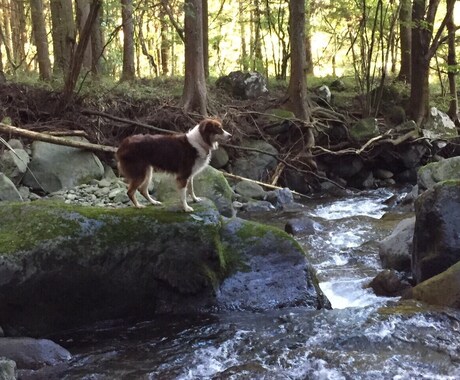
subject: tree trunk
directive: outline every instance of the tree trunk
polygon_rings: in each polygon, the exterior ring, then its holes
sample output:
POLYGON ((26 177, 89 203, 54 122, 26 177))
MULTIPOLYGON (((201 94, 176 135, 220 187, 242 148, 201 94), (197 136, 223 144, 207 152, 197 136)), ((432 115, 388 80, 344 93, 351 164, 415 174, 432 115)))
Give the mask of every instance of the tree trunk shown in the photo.
POLYGON ((246 30, 245 25, 246 21, 244 17, 245 13, 246 13, 244 7, 243 0, 239 0, 238 4, 239 8, 239 14, 240 36, 241 42, 240 65, 243 71, 247 71, 248 69, 248 58, 247 49, 246 34, 246 30))
MULTIPOLYGON (((81 35, 89 13, 90 7, 90 0, 76 0, 76 15, 79 34, 81 35)), ((91 36, 89 43, 84 53, 83 62, 82 64, 85 69, 90 70, 92 65, 92 58, 91 53, 92 55, 91 44, 91 36)))
POLYGON ((10 22, 11 20, 12 43, 13 49, 12 49, 15 66, 19 67, 24 61, 26 56, 25 52, 26 36, 26 20, 25 9, 23 0, 11 0, 11 9, 12 9, 10 22))
POLYGON ((253 15, 252 25, 253 29, 253 37, 251 43, 251 57, 253 57, 252 61, 251 70, 256 71, 263 72, 263 63, 262 50, 261 27, 261 23, 260 0, 254 0, 253 15))
MULTIPOLYGON (((306 123, 309 123, 311 118, 311 111, 308 105, 307 94, 307 80, 306 75, 307 71, 306 62, 305 35, 305 0, 290 0, 289 5, 289 23, 291 50, 291 72, 288 90, 289 103, 296 117, 302 120, 306 123)), ((305 134, 305 149, 304 153, 305 163, 311 168, 316 168, 316 164, 311 154, 311 147, 315 145, 315 140, 312 128, 307 128, 305 134)))
POLYGON ((203 24, 203 59, 205 78, 209 78, 209 32, 208 9, 208 0, 202 0, 202 4, 203 6, 202 10, 203 24))
POLYGON ((121 79, 123 81, 131 81, 135 79, 135 69, 134 36, 133 8, 132 0, 121 0, 122 8, 122 13, 123 33, 124 37, 123 42, 123 65, 121 79))
POLYGON ((64 76, 68 74, 72 55, 76 41, 76 31, 73 13, 72 0, 51 0, 50 5, 52 24, 53 50, 54 54, 54 72, 57 73, 62 72, 64 76))
POLYGON ((51 64, 49 55, 49 51, 47 37, 42 0, 30 0, 31 9, 32 25, 35 43, 37 50, 40 78, 43 80, 51 80, 51 64))
POLYGON ((307 74, 313 74, 313 58, 311 42, 311 21, 312 17, 313 9, 312 1, 308 0, 307 2, 306 9, 306 20, 307 18, 306 29, 305 45, 306 51, 306 70, 307 74))
POLYGON ((401 0, 401 6, 399 18, 400 28, 400 40, 401 58, 400 71, 398 76, 398 80, 408 83, 411 83, 411 49, 412 31, 411 27, 412 15, 412 7, 411 0, 401 0))
POLYGON ((291 70, 288 91, 288 97, 294 113, 297 118, 307 121, 310 121, 310 111, 307 102, 307 88, 306 73, 307 71, 305 53, 305 7, 304 0, 290 0, 289 7, 290 14, 289 21, 291 48, 291 70))
POLYGON ((61 110, 67 107, 71 99, 80 73, 84 58, 85 52, 88 46, 93 26, 102 3, 102 0, 93 0, 90 9, 87 19, 81 34, 80 39, 74 54, 71 60, 71 64, 66 79, 62 95, 57 107, 57 110, 61 110))
POLYGON ((160 12, 159 16, 160 20, 161 40, 160 50, 161 72, 164 76, 168 75, 169 71, 169 51, 171 43, 169 37, 169 28, 168 24, 165 20, 167 16, 163 6, 160 8, 160 12))
MULTIPOLYGON (((458 70, 457 66, 456 55, 456 40, 455 42, 456 35, 455 22, 454 24, 453 12, 447 15, 447 20, 446 25, 448 32, 448 59, 447 57, 448 69, 449 92, 451 98, 449 107, 448 114, 453 121, 458 125, 459 123, 459 114, 458 99, 456 83, 456 78, 458 70)), ((453 4, 456 0, 447 0, 448 8, 453 8, 453 4)))
POLYGON ((446 16, 440 25, 434 37, 433 36, 433 27, 440 0, 430 0, 427 8, 425 0, 415 0, 413 4, 412 13, 412 24, 411 67, 411 89, 409 109, 412 119, 420 126, 428 114, 429 110, 429 79, 430 61, 436 52, 439 45, 442 33, 446 25, 449 13, 453 13, 453 8, 454 2, 448 2, 446 16))
POLYGON ((104 68, 101 63, 101 59, 103 55, 104 43, 104 37, 102 29, 102 22, 103 10, 102 3, 94 23, 91 35, 91 55, 92 59, 91 66, 91 71, 93 75, 97 76, 104 73, 104 68))
POLYGON ((203 116, 207 116, 207 93, 204 68, 203 57, 202 0, 185 0, 184 8, 185 42, 185 79, 182 100, 183 107, 185 112, 196 112, 203 116))

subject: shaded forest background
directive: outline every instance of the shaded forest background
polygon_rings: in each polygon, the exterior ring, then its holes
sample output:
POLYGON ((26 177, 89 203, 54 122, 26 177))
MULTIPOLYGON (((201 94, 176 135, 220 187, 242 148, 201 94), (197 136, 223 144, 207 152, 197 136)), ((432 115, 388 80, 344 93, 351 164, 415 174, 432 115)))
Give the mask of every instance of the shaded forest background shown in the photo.
MULTIPOLYGON (((91 127, 90 136, 97 142, 115 145, 121 136, 118 129, 106 131, 104 127, 115 123, 89 120, 82 115, 87 108, 169 129, 183 130, 199 117, 210 114, 224 117, 242 136, 260 131, 269 122, 261 116, 268 108, 279 107, 293 112, 298 133, 294 138, 287 139, 286 158, 294 148, 304 156, 303 162, 309 170, 314 166, 310 159, 317 135, 323 130, 338 125, 347 127, 358 119, 371 116, 387 120, 385 101, 400 99, 404 114, 401 120, 412 119, 420 127, 429 113, 430 106, 435 104, 458 124, 458 22, 460 6, 455 0, 406 0, 394 1, 370 0, 319 1, 307 0, 186 0, 182 1, 150 0, 0 0, 0 70, 2 85, 3 115, 15 125, 40 130, 60 125, 57 119, 65 117, 68 129, 91 127), (270 96, 244 102, 227 95, 215 87, 216 78, 235 70, 260 72, 268 79, 270 96), (316 102, 314 95, 318 86, 340 78, 345 84, 348 100, 342 103, 316 102), (10 84, 33 85, 34 90, 10 84), (11 112, 13 101, 17 110, 11 112)), ((337 147, 327 146, 331 152, 337 147)))

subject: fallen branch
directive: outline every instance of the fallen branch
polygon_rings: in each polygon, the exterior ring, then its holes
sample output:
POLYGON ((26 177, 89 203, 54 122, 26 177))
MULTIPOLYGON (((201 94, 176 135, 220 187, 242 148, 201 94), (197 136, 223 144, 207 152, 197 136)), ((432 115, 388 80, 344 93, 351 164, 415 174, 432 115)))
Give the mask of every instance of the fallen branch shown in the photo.
MULTIPOLYGON (((225 172, 222 172, 224 176, 230 178, 240 180, 242 180, 257 184, 264 187, 271 189, 277 189, 282 190, 283 188, 278 186, 266 183, 256 180, 251 179, 237 175, 225 172)), ((291 190, 292 193, 298 196, 309 199, 312 198, 304 194, 299 193, 293 190, 291 190)))
POLYGON ((117 149, 116 147, 109 146, 90 143, 88 142, 72 140, 61 137, 53 136, 49 134, 45 133, 36 132, 28 130, 15 127, 1 123, 0 124, 0 132, 21 136, 23 137, 46 142, 58 145, 68 146, 87 150, 95 152, 115 153, 117 149))
POLYGON ((91 115, 103 117, 109 119, 116 121, 141 127, 158 132, 168 133, 169 134, 174 134, 178 132, 164 129, 147 124, 136 121, 118 117, 105 113, 97 111, 86 110, 82 110, 82 114, 87 115, 91 115))

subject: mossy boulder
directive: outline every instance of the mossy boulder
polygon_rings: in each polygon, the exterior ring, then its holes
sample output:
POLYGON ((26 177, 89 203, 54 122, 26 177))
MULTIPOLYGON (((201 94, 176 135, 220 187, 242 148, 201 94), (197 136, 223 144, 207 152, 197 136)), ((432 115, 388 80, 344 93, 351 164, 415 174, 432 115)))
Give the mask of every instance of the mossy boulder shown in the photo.
POLYGON ((84 207, 49 201, 38 201, 30 203, 4 203, 0 210, 0 324, 8 334, 40 335, 100 320, 126 317, 147 318, 159 313, 170 313, 174 314, 233 309, 233 304, 241 305, 241 309, 250 309, 249 304, 240 300, 260 296, 259 308, 291 306, 298 303, 318 305, 322 302, 312 300, 322 296, 315 293, 317 281, 307 262, 304 252, 291 238, 268 227, 237 219, 240 227, 232 233, 229 229, 229 222, 221 216, 212 203, 204 201, 194 205, 195 213, 171 211, 170 207, 120 208, 84 207), (258 263, 267 259, 264 274, 267 283, 276 276, 275 286, 260 287, 258 294, 251 294, 251 287, 242 288, 239 293, 232 293, 235 298, 218 298, 216 294, 229 294, 222 286, 229 279, 242 273, 260 276, 256 271, 258 263), (285 266, 274 265, 271 272, 268 263, 286 262, 285 266), (296 263, 295 270, 288 268, 292 262, 296 263), (264 247, 256 253, 255 246, 264 247), (282 274, 282 270, 290 270, 289 274, 282 274), (284 293, 275 292, 282 287, 284 293), (307 303, 305 290, 309 290, 307 303))
POLYGON ((432 188, 435 184, 446 180, 455 179, 460 179, 460 157, 457 156, 442 160, 438 162, 431 163, 424 166, 420 167, 417 173, 417 182, 421 190, 422 189, 428 189, 432 188))
POLYGON ((436 305, 456 308, 460 309, 460 261, 445 271, 419 284, 410 290, 405 296, 405 298, 411 298, 425 302, 432 305, 436 305))
POLYGON ((359 142, 363 142, 379 135, 378 123, 377 119, 373 118, 366 118, 360 120, 354 125, 349 130, 350 135, 355 141, 359 142))

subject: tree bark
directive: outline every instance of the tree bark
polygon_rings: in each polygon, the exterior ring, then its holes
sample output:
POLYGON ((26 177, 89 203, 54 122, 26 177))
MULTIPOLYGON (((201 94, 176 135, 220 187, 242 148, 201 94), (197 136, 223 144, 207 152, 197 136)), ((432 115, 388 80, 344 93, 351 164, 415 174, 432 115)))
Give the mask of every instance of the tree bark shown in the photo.
MULTIPOLYGON (((90 0, 76 0, 76 14, 78 29, 80 36, 82 35, 83 29, 88 17, 90 9, 90 0)), ((90 40, 88 45, 84 53, 83 61, 82 65, 85 69, 90 70, 92 63, 92 58, 91 53, 92 55, 91 42, 91 35, 90 40)))
POLYGON ((205 78, 209 78, 209 47, 208 49, 209 43, 209 31, 208 8, 208 0, 202 0, 202 17, 203 23, 202 21, 203 35, 203 61, 205 78))
POLYGON ((39 69, 40 78, 43 80, 51 80, 51 64, 49 55, 49 51, 47 37, 42 0, 30 0, 31 9, 32 25, 34 36, 35 43, 37 50, 39 69))
POLYGON ((101 62, 103 56, 104 42, 104 37, 102 29, 102 18, 103 8, 102 3, 94 23, 91 35, 91 55, 92 59, 91 66, 91 71, 94 76, 97 76, 104 73, 104 68, 101 62))
POLYGON ((12 9, 10 22, 11 22, 12 41, 13 51, 13 57, 15 64, 18 68, 24 61, 26 56, 25 52, 26 36, 26 20, 25 9, 23 0, 11 0, 11 9, 12 9))
MULTIPOLYGON (((457 124, 459 124, 459 114, 458 99, 456 82, 457 72, 458 72, 456 56, 456 32, 454 20, 453 16, 453 12, 447 15, 447 20, 446 24, 448 33, 448 58, 447 56, 448 70, 449 92, 451 98, 448 113, 449 117, 457 124)), ((455 0, 447 0, 447 9, 453 9, 455 0)))
POLYGON ((169 74, 169 53, 170 45, 169 32, 169 28, 167 23, 165 19, 166 15, 165 11, 164 6, 161 6, 159 15, 160 21, 160 31, 161 37, 160 50, 161 74, 165 76, 169 74))
POLYGON ((406 83, 411 83, 411 49, 412 31, 411 27, 412 15, 412 7, 411 0, 401 0, 401 6, 399 18, 400 34, 400 46, 401 56, 400 71, 397 79, 406 83))
POLYGON ((72 55, 76 40, 76 31, 73 11, 72 0, 50 0, 50 5, 52 24, 53 50, 54 60, 54 73, 61 73, 67 75, 69 69, 72 55))
POLYGON ((185 79, 182 100, 183 107, 185 112, 196 112, 203 116, 207 116, 207 92, 203 59, 203 44, 202 15, 202 0, 185 0, 184 9, 185 21, 184 19, 185 31, 185 79))
POLYGON ((134 49, 134 34, 133 11, 133 7, 132 0, 121 0, 122 8, 122 13, 123 33, 124 37, 123 42, 123 65, 121 79, 123 81, 131 81, 135 79, 135 65, 134 61, 135 56, 134 49))

